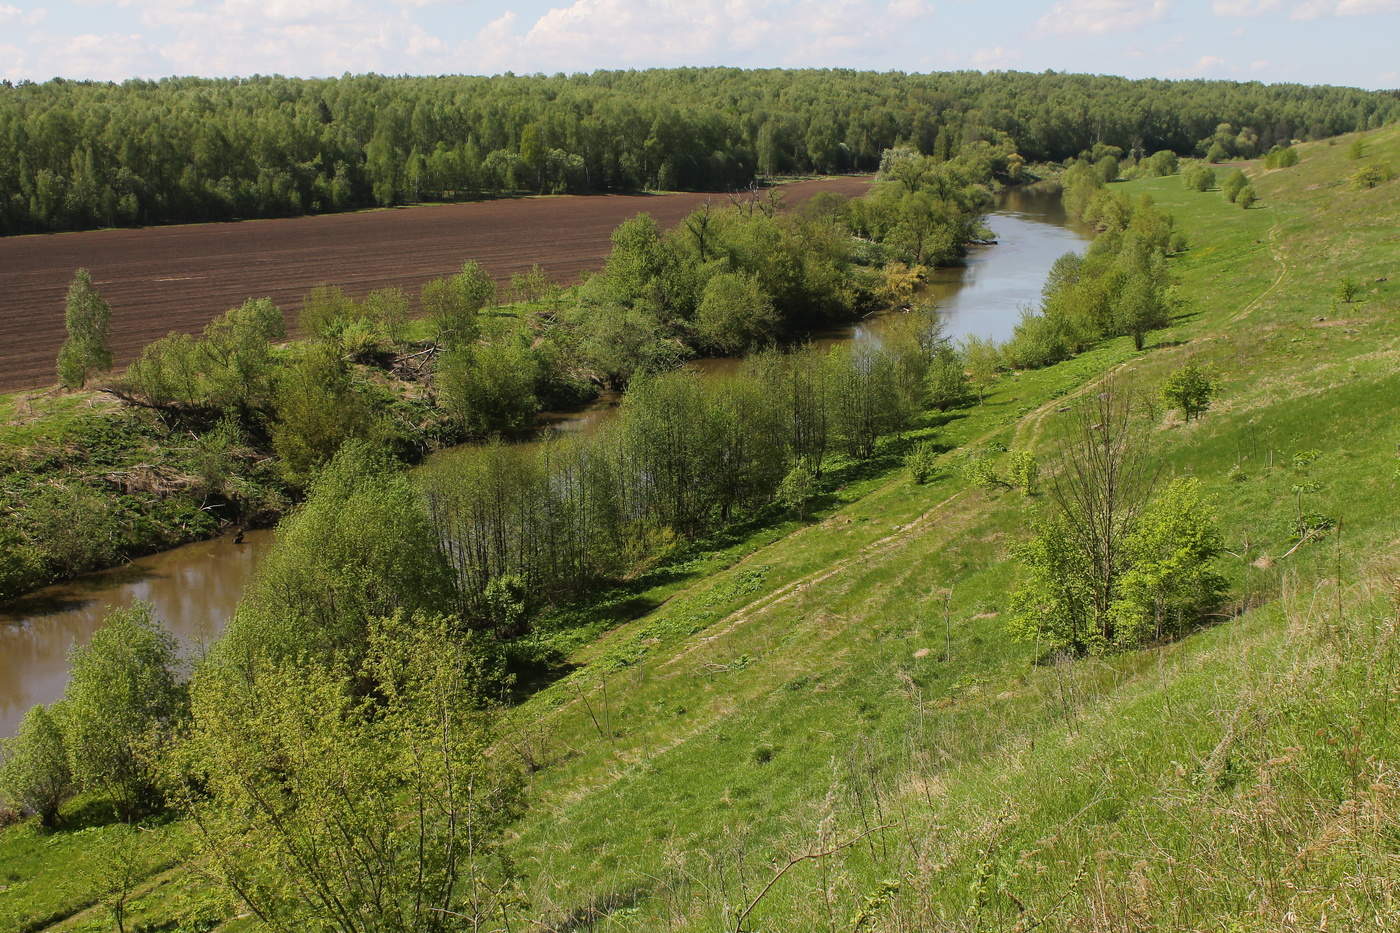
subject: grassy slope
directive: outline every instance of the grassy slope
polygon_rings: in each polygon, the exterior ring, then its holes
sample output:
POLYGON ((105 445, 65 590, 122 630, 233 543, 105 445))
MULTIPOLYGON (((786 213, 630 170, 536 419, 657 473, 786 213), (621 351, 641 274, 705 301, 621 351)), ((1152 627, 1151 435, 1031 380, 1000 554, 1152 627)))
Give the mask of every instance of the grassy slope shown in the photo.
MULTIPOLYGON (((585 649, 577 660, 635 659, 625 667, 595 663, 535 698, 521 711, 522 740, 543 763, 520 844, 537 913, 553 923, 608 917, 619 927, 734 927, 734 915, 787 858, 886 822, 896 824, 823 863, 794 868, 749 919, 759 929, 849 926, 854 909, 873 896, 875 929, 1009 927, 1020 917, 1089 929, 1218 928, 1230 917, 1241 929, 1314 928, 1324 914, 1382 928, 1395 920, 1394 807, 1394 727, 1374 715, 1396 684, 1389 654, 1367 675, 1364 660, 1385 645, 1370 632, 1383 570, 1370 562, 1395 549, 1400 348, 1400 281, 1378 282, 1400 259, 1400 187, 1355 192, 1335 183, 1353 170, 1344 141, 1303 147, 1302 165, 1257 179, 1262 204, 1244 212, 1214 193, 1187 193, 1178 177, 1125 184, 1173 210, 1195 247, 1175 263, 1193 313, 1139 357, 1121 340, 1063 366, 1007 379, 986 404, 934 432, 946 444, 1002 443, 1046 452, 1058 392, 1116 365, 1149 386, 1190 357, 1220 368, 1225 398, 1202 423, 1185 426, 1165 415, 1156 436, 1167 467, 1199 476, 1218 496, 1243 615, 1173 646, 1102 661, 1035 667, 1034 646, 1008 644, 997 616, 1013 571, 1006 558, 1034 506, 1017 495, 968 491, 951 478, 920 488, 898 475, 825 521, 789 536, 585 649), (1302 509, 1342 519, 1345 532, 1291 554, 1295 486, 1307 483, 1302 509), (1325 592, 1340 557, 1347 615, 1318 626, 1303 596, 1325 592), (1365 281, 1364 302, 1333 309, 1331 296, 1342 275, 1365 281), (1360 811, 1366 826, 1339 830, 1336 820, 1360 811), (1294 454, 1314 450, 1322 456, 1295 469, 1294 454)), ((1371 134, 1372 159, 1400 155, 1400 133, 1371 134)))
MULTIPOLYGON (((1247 212, 1167 178, 1120 186, 1150 193, 1175 213, 1195 247, 1175 263, 1193 312, 1141 356, 1119 340, 1056 368, 1006 378, 983 406, 931 421, 919 432, 951 447, 1004 445, 1048 451, 1060 401, 1115 367, 1150 385, 1190 356, 1219 366, 1227 387, 1217 410, 1188 427, 1165 415, 1156 436, 1168 467, 1199 476, 1218 494, 1242 616, 1175 645, 1101 661, 1037 667, 1034 646, 1008 643, 998 613, 1014 571, 1006 559, 1036 501, 966 489, 953 475, 919 488, 895 468, 853 475, 816 524, 766 529, 701 552, 639 597, 658 608, 576 650, 580 671, 535 695, 519 710, 512 738, 540 767, 516 849, 533 915, 553 928, 735 928, 735 916, 789 857, 892 824, 825 860, 795 866, 750 915, 748 929, 850 929, 862 904, 872 907, 867 929, 994 929, 1043 920, 1048 929, 1315 929, 1324 913, 1338 927, 1384 929, 1395 917, 1395 731, 1379 710, 1395 700, 1395 662, 1374 625, 1396 625, 1376 591, 1399 533, 1395 517, 1400 281, 1378 282, 1399 260, 1400 182, 1364 193, 1331 184, 1351 171, 1344 141, 1303 147, 1303 164, 1255 180, 1263 202, 1247 212), (1281 557, 1292 545, 1293 486, 1318 483, 1303 509, 1344 519, 1344 533, 1281 557), (1332 311, 1330 294, 1342 274, 1365 280, 1364 302, 1332 311), (1340 553, 1346 614, 1339 622, 1330 585, 1340 553), (1295 468, 1293 455, 1313 449, 1322 456, 1295 468)), ((71 913, 94 899, 83 833, 37 839, 24 829, 0 838, 0 928, 71 913)), ((189 875, 158 875, 137 903, 138 919, 161 924, 218 907, 189 875)), ((1400 132, 1371 133, 1370 158, 1400 157, 1400 132)), ((89 909, 54 928, 101 929, 106 919, 89 909)), ((153 833, 152 852, 179 853, 180 830, 153 833)))

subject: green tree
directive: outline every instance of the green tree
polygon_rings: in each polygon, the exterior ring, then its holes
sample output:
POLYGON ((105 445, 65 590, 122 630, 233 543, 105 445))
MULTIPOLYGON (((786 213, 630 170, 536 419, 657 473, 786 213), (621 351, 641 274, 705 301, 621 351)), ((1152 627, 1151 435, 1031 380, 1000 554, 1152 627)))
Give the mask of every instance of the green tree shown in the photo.
POLYGON ((964 338, 961 354, 966 369, 968 381, 977 393, 979 404, 985 399, 985 393, 997 380, 1004 366, 1003 356, 999 347, 991 340, 974 336, 964 338))
POLYGON ((1019 638, 1036 641, 1050 649, 1095 654, 1120 646, 1113 607, 1119 596, 1119 582, 1130 564, 1126 545, 1151 494, 1155 474, 1148 460, 1142 425, 1134 418, 1132 393, 1110 379, 1091 399, 1077 405, 1069 416, 1058 468, 1047 483, 1050 502, 1049 514, 1038 521, 1032 540, 1017 551, 1025 573, 1009 604, 1009 628, 1019 638))
POLYGON ((519 432, 529 427, 539 409, 535 388, 539 373, 536 359, 530 348, 514 338, 457 349, 441 355, 433 380, 441 396, 444 409, 471 436, 485 436, 519 432))
POLYGON ((501 670, 476 640, 453 637, 457 620, 433 615, 397 615, 371 623, 362 659, 352 665, 308 658, 289 663, 258 662, 248 688, 212 669, 196 681, 192 737, 185 753, 190 780, 181 796, 214 877, 260 922, 273 930, 324 930, 339 933, 419 933, 471 929, 499 921, 514 902, 514 872, 501 847, 506 829, 523 810, 523 768, 496 738, 495 717, 487 699, 501 684, 501 670))
POLYGON ((810 514, 812 505, 819 492, 819 482, 816 472, 808 461, 804 459, 794 464, 779 484, 775 494, 776 501, 804 521, 810 514))
POLYGON ((481 310, 494 300, 496 292, 495 283, 476 262, 467 261, 456 276, 428 281, 421 290, 420 306, 433 322, 436 341, 445 349, 454 349, 469 345, 478 338, 480 331, 478 318, 481 310))
POLYGON ((1011 484, 1020 489, 1027 496, 1033 495, 1036 491, 1040 472, 1039 463, 1036 457, 1028 451, 1021 450, 1011 452, 1008 462, 1008 477, 1011 484))
POLYGON ((1121 646, 1138 646, 1152 639, 1176 638, 1203 620, 1223 602, 1228 582, 1214 568, 1214 562, 1224 551, 1213 508, 1204 495, 1199 480, 1181 477, 1166 485, 1140 517, 1124 543, 1126 569, 1120 579, 1111 612, 1116 641, 1121 646))
POLYGON ((271 429, 272 446, 278 458, 278 467, 287 480, 297 486, 305 486, 319 467, 330 459, 344 442, 353 439, 374 438, 380 426, 362 392, 357 387, 345 362, 333 347, 320 343, 301 347, 279 374, 274 404, 275 420, 271 429))
POLYGON ((428 519, 422 494, 379 453, 362 441, 345 444, 316 476, 305 503, 280 524, 274 546, 263 559, 215 654, 248 669, 251 659, 328 658, 338 654, 356 658, 363 649, 370 619, 398 611, 443 611, 454 603, 450 569, 438 549, 439 537, 428 519))
POLYGON ((696 315, 696 329, 703 342, 712 348, 724 353, 736 353, 772 342, 778 331, 780 320, 772 301, 754 276, 744 273, 724 273, 716 274, 706 283, 696 315))
POLYGON ((1248 179, 1242 170, 1236 169, 1228 175, 1221 185, 1222 193, 1227 201, 1234 203, 1242 190, 1249 185, 1248 179))
POLYGON ((1147 272, 1135 272, 1128 277, 1114 301, 1112 311, 1115 327, 1119 332, 1132 335, 1136 350, 1143 350, 1148 332, 1167 326, 1170 322, 1170 307, 1159 284, 1147 272))
POLYGON ((58 356, 58 374, 60 384, 66 388, 82 388, 93 373, 111 370, 113 361, 108 344, 110 309, 93 284, 88 270, 80 268, 75 273, 67 294, 65 309, 65 324, 67 336, 58 356))
POLYGON ((1207 191, 1216 185, 1216 175, 1214 170, 1206 166, 1198 166, 1186 172, 1183 178, 1186 187, 1190 190, 1201 192, 1207 191))
POLYGON ((928 403, 931 407, 943 411, 956 407, 966 401, 971 390, 963 358, 956 348, 945 344, 938 348, 930 362, 927 380, 928 389, 927 396, 928 403))
POLYGON ((139 603, 129 608, 111 611, 87 645, 75 648, 69 658, 70 680, 63 697, 62 716, 70 769, 77 785, 107 795, 121 817, 128 820, 160 803, 158 768, 159 754, 185 710, 185 692, 178 678, 174 639, 152 616, 149 606, 139 603))
POLYGON ((15 737, 0 742, 0 797, 22 811, 37 814, 43 826, 51 828, 57 824, 60 805, 71 791, 72 777, 63 735, 57 717, 43 705, 36 705, 26 713, 15 737))
POLYGON ((1209 408, 1212 400, 1219 392, 1219 383, 1208 370, 1193 362, 1182 367, 1171 374, 1161 388, 1161 396, 1163 400, 1177 409, 1188 422, 1197 418, 1209 408))
POLYGON ((1236 195, 1235 202, 1243 209, 1248 209, 1256 203, 1258 199, 1256 192, 1251 185, 1247 185, 1236 195))

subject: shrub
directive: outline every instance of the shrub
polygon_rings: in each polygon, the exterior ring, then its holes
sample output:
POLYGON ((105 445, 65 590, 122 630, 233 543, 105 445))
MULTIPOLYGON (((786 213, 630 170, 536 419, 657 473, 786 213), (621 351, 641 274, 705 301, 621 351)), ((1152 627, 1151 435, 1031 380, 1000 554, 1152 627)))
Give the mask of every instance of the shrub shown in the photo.
POLYGON ((1234 203, 1242 190, 1249 185, 1248 180, 1243 171, 1237 169, 1229 175, 1221 185, 1222 193, 1227 201, 1234 203))
POLYGON ((927 380, 929 406, 939 410, 948 410, 965 402, 971 392, 963 358, 955 348, 944 344, 939 346, 930 362, 927 380))
POLYGON ((1394 173, 1389 163, 1385 162, 1363 168, 1354 173, 1350 177, 1350 181, 1353 187, 1359 189, 1367 189, 1374 188, 1394 177, 1394 173))
POLYGON ((513 339, 450 350, 439 359, 434 381, 442 397, 444 410, 470 435, 488 436, 521 431, 530 426, 540 407, 534 392, 539 373, 533 353, 522 343, 513 339))
POLYGON ((1148 159, 1148 169, 1154 176, 1165 176, 1175 174, 1178 169, 1179 161, 1176 153, 1170 150, 1159 150, 1148 159))
POLYGON ((37 814, 45 827, 56 825, 59 806, 71 789, 71 772, 60 726, 51 712, 42 705, 36 705, 27 712, 14 738, 0 742, 0 797, 25 812, 37 814))
POLYGON ((931 481, 937 476, 939 451, 935 444, 926 441, 919 444, 907 455, 905 462, 914 483, 922 485, 931 481))
POLYGON ((1198 166, 1186 172, 1183 178, 1184 183, 1188 190, 1203 192, 1215 186, 1216 180, 1215 171, 1207 166, 1198 166))
POLYGON ((1345 303, 1353 303, 1359 295, 1361 290, 1359 284, 1355 281, 1349 278, 1345 278, 1339 281, 1336 290, 1336 295, 1339 300, 1345 303))
POLYGON ((1008 477, 1012 485, 1020 489, 1027 496, 1033 495, 1036 491, 1039 475, 1039 464, 1037 458, 1028 451, 1013 451, 1009 457, 1008 468, 1008 477))
POLYGON ((87 645, 74 650, 70 660, 71 678, 63 698, 63 722, 70 767, 75 781, 84 788, 107 794, 123 818, 129 819, 159 802, 156 775, 157 752, 184 711, 184 692, 176 677, 175 639, 153 618, 148 605, 140 604, 111 612, 87 645))
POLYGON ((1235 202, 1243 209, 1248 209, 1257 202, 1258 198, 1252 186, 1248 185, 1241 189, 1235 199, 1235 202))
POLYGON ((775 498, 781 505, 804 520, 808 517, 819 490, 816 472, 807 460, 803 459, 796 463, 783 478, 776 491, 775 498))
POLYGON ((1194 363, 1188 363, 1168 377, 1161 389, 1161 396, 1164 401, 1178 410, 1187 422, 1197 418, 1209 408, 1212 400, 1219 392, 1219 384, 1209 371, 1194 363))

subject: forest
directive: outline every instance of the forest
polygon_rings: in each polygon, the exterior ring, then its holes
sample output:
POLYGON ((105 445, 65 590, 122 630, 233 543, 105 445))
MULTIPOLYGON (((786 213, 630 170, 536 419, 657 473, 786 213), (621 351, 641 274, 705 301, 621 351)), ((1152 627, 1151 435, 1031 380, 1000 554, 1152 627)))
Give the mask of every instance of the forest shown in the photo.
POLYGON ((735 190, 763 177, 804 172, 874 171, 884 151, 902 145, 946 161, 969 143, 1013 141, 1022 161, 1064 161, 1101 143, 1135 157, 1165 149, 1184 155, 1251 158, 1277 144, 1381 126, 1400 112, 1396 94, 1331 87, 1210 81, 1131 80, 1091 75, 957 72, 924 75, 827 70, 749 70, 713 68, 518 76, 421 78, 368 75, 312 80, 268 76, 223 80, 184 78, 106 84, 55 79, 43 84, 0 84, 0 234, 290 215, 531 192, 596 192, 650 189, 735 190), (1219 124, 1240 128, 1220 137, 1219 124))

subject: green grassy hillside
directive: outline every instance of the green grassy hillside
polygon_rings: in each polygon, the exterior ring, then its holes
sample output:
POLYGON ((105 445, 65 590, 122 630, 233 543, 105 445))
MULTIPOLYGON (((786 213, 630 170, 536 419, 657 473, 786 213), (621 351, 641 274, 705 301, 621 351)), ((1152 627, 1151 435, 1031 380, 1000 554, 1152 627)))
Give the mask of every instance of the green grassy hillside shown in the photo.
MULTIPOLYGON (((922 487, 893 471, 856 501, 758 551, 577 653, 582 669, 521 708, 518 739, 541 765, 519 847, 537 914, 549 928, 736 929, 741 912, 790 859, 870 834, 827 858, 794 865, 749 914, 744 929, 849 929, 867 907, 863 929, 1246 929, 1389 928, 1398 921, 1397 812, 1394 633, 1400 409, 1400 186, 1355 190, 1344 181, 1356 168, 1345 141, 1303 147, 1300 166, 1265 174, 1250 166, 1261 202, 1246 212, 1214 192, 1187 192, 1178 176, 1119 185, 1169 208, 1193 245, 1174 265, 1190 312, 1139 355, 1126 338, 1049 370, 1006 376, 983 406, 928 422, 927 433, 948 446, 1050 450, 1064 396, 1088 391, 1109 370, 1150 389, 1188 358, 1217 368, 1225 383, 1221 401, 1200 423, 1162 414, 1154 438, 1166 469, 1199 477, 1216 497, 1231 557, 1232 617, 1175 645, 1099 660, 1037 665, 1035 645, 1010 643, 999 615, 1015 570, 1007 554, 1039 504, 1018 494, 972 491, 952 476, 922 487), (1339 531, 1291 551, 1296 509, 1336 519, 1339 531), (1333 301, 1342 278, 1362 285, 1355 304, 1333 301)), ((1400 157, 1400 133, 1371 134, 1368 161, 1400 157)))
MULTIPOLYGON (((1345 139, 1302 146, 1299 166, 1270 172, 1248 165, 1260 203, 1244 211, 1215 192, 1188 192, 1177 176, 1114 185, 1170 209, 1191 248, 1172 261, 1187 312, 1138 354, 1125 337, 1049 369, 1004 375, 981 405, 927 418, 912 435, 889 440, 875 466, 852 471, 814 519, 720 540, 653 574, 628 605, 652 608, 572 650, 573 671, 512 710, 507 737, 532 765, 530 809, 511 843, 532 928, 544 930, 1390 930, 1400 925, 1400 726, 1393 711, 1400 696, 1400 457, 1400 180, 1361 190, 1346 181, 1358 168, 1345 139), (1152 445, 1166 472, 1198 476, 1215 498, 1225 535, 1233 603, 1219 623, 1166 646, 1098 659, 1045 662, 1034 644, 1011 642, 1001 615, 1017 571, 1010 555, 1044 498, 971 488, 955 467, 968 451, 1030 450, 1052 462, 1061 410, 1111 375, 1150 392, 1188 359, 1218 370, 1224 393, 1200 422, 1158 413, 1152 445), (926 438, 947 447, 943 476, 921 487, 899 465, 904 450, 926 438), (1298 514, 1330 518, 1332 531, 1298 546, 1298 514), (1344 279, 1360 286, 1355 302, 1335 298, 1344 279)), ((159 930, 243 927, 184 864, 186 831, 177 824, 153 829, 125 856, 111 826, 40 836, 27 826, 0 833, 0 929, 111 929, 99 900, 116 864, 136 864, 131 923, 159 930)), ((1369 133, 1363 161, 1400 163, 1400 130, 1369 133)))

